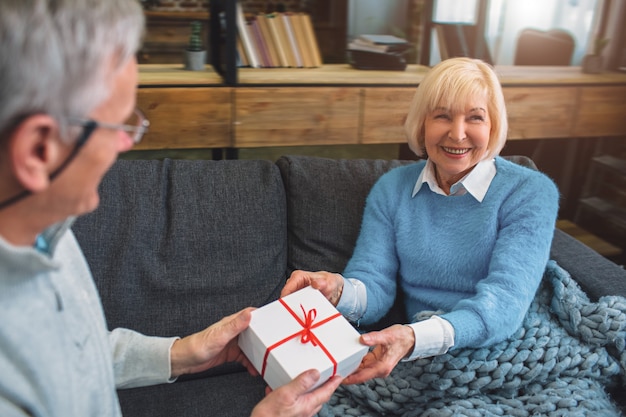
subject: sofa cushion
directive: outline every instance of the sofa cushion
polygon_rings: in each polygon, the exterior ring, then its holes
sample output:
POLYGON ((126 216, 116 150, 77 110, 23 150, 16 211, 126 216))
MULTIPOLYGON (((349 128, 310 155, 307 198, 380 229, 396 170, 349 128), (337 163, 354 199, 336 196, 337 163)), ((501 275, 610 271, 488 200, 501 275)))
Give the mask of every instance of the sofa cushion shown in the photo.
POLYGON ((299 156, 284 156, 277 161, 285 186, 287 198, 289 252, 288 267, 291 271, 296 269, 315 270, 342 271, 350 258, 359 233, 366 198, 372 186, 382 174, 395 167, 416 161, 362 160, 337 160, 317 157, 299 156))
POLYGON ((78 219, 73 228, 91 268, 102 299, 109 327, 127 327, 149 335, 169 336, 174 335, 184 336, 202 329, 225 316, 248 306, 260 306, 277 298, 285 279, 287 251, 286 242, 286 213, 284 191, 279 171, 271 161, 193 161, 189 160, 139 161, 119 160, 101 183, 101 204, 96 211, 78 219))
MULTIPOLYGON (((416 161, 382 160, 337 160, 317 157, 299 156, 284 156, 277 161, 285 186, 287 197, 289 254, 288 263, 289 273, 297 269, 342 272, 352 254, 359 232, 366 198, 372 186, 381 175, 390 169, 416 161)), ((362 330, 379 329, 403 320, 402 294, 398 291, 394 308, 380 321, 370 326, 363 326, 362 330)))

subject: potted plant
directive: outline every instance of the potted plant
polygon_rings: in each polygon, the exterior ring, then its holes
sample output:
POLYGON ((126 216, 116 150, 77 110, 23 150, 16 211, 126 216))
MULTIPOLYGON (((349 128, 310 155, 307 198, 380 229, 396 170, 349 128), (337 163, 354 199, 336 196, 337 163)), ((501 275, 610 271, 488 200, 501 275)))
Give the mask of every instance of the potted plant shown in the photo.
POLYGON ((199 21, 191 21, 191 32, 188 45, 185 51, 185 69, 195 71, 201 71, 205 69, 206 57, 206 51, 203 45, 201 36, 202 26, 199 21))
POLYGON ((605 48, 609 41, 609 39, 605 38, 597 37, 594 42, 593 53, 585 55, 582 62, 582 71, 585 73, 599 73, 602 71, 603 63, 602 51, 605 48))

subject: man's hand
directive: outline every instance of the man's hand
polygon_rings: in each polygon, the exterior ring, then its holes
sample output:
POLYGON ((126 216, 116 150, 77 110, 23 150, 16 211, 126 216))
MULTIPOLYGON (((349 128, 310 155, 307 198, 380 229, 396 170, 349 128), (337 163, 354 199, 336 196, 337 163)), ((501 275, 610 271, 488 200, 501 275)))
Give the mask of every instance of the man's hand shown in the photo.
POLYGON ((238 347, 236 337, 249 326, 251 318, 251 313, 255 308, 248 308, 226 317, 202 331, 176 341, 173 345, 171 351, 171 364, 172 368, 171 375, 174 378, 184 374, 200 372, 218 365, 228 362, 236 361, 242 363, 253 376, 259 374, 238 347))
POLYGON ((335 307, 338 303, 343 290, 344 280, 340 274, 323 271, 313 272, 308 271, 296 270, 290 276, 281 292, 281 298, 310 285, 314 288, 319 290, 335 307))
POLYGON ((398 362, 412 352, 415 342, 415 336, 412 328, 404 325, 397 324, 380 331, 371 332, 361 335, 361 343, 370 346, 375 346, 375 348, 366 354, 361 363, 358 369, 344 380, 343 384, 357 384, 378 377, 385 377, 389 375, 398 362))
POLYGON ((289 383, 269 393, 253 410, 251 417, 309 417, 314 415, 321 409, 322 405, 328 401, 343 379, 337 375, 322 385, 311 392, 307 392, 319 379, 320 375, 318 370, 308 370, 301 374, 289 383))

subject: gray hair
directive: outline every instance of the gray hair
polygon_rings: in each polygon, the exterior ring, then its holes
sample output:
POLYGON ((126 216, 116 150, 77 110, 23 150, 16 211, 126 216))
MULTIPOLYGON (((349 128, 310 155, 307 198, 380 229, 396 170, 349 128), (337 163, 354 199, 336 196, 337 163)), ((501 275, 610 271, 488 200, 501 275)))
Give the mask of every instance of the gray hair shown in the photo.
POLYGON ((83 118, 110 95, 110 77, 136 53, 141 43, 145 20, 141 6, 137 0, 1 0, 0 8, 0 135, 15 126, 22 118, 33 114, 42 113, 52 116, 59 123, 61 130, 65 129, 68 118, 83 118))

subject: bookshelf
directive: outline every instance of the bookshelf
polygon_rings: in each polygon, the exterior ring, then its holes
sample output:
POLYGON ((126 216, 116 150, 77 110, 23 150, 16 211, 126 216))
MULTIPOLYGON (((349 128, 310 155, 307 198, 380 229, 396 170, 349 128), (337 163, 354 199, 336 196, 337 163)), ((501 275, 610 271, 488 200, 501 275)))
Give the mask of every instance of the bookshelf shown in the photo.
MULTIPOLYGON (((301 67, 316 67, 324 63, 346 63, 346 52, 345 43, 347 27, 347 16, 348 0, 316 0, 307 3, 306 12, 293 14, 304 16, 301 25, 308 26, 309 33, 308 38, 309 45, 307 49, 311 50, 310 61, 301 67), (311 36, 315 45, 310 46, 311 36)), ((237 48, 245 48, 245 38, 250 38, 249 34, 245 35, 240 32, 241 44, 238 45, 238 31, 242 21, 238 14, 239 2, 227 0, 212 0, 209 4, 209 41, 211 56, 210 62, 216 72, 223 77, 225 85, 234 86, 238 84, 238 76, 237 48)), ((266 51, 272 55, 274 61, 280 61, 279 50, 266 51)), ((272 37, 272 26, 264 26, 263 30, 266 36, 272 37)), ((267 25, 266 14, 262 19, 267 25)), ((254 43, 251 38, 247 43, 254 43)), ((283 65, 268 65, 278 67, 283 65)))

